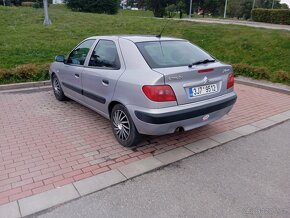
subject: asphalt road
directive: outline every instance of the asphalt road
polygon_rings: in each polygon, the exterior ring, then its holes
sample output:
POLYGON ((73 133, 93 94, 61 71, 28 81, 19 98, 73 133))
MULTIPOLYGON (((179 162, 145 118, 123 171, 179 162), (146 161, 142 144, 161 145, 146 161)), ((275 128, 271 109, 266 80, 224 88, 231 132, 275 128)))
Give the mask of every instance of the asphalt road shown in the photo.
POLYGON ((177 217, 273 217, 290 217, 290 120, 280 125, 231 142, 192 157, 151 173, 147 174, 126 182, 49 210, 34 216, 44 218, 60 218, 64 217, 77 218, 133 217, 156 217, 160 218, 177 217))
POLYGON ((286 30, 290 31, 290 26, 288 25, 274 24, 259 22, 247 21, 241 20, 227 19, 223 19, 205 18, 184 18, 183 20, 189 21, 192 22, 207 23, 226 24, 230 24, 246 26, 254 27, 258 28, 273 29, 282 30, 286 30))

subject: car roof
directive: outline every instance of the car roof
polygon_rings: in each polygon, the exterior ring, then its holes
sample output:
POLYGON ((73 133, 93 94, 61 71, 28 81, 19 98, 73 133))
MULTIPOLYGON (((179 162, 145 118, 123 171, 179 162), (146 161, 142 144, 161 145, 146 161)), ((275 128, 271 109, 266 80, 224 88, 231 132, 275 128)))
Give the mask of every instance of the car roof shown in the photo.
POLYGON ((101 38, 105 39, 112 40, 121 38, 129 40, 135 43, 139 42, 158 41, 174 41, 178 40, 183 41, 185 40, 177 38, 163 36, 159 38, 159 37, 152 35, 112 35, 110 36, 94 36, 87 39, 91 39, 101 38))

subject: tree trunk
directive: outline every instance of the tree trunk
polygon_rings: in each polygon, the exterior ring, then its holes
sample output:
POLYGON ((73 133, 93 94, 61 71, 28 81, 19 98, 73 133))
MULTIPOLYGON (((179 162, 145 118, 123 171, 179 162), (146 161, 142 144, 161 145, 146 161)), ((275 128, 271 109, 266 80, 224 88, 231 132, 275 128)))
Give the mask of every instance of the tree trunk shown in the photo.
POLYGON ((3 6, 6 6, 5 1, 6 0, 3 0, 3 6))
POLYGON ((48 1, 47 0, 43 0, 44 15, 45 15, 44 21, 43 24, 47 26, 47 25, 51 25, 51 20, 49 19, 48 8, 48 1))

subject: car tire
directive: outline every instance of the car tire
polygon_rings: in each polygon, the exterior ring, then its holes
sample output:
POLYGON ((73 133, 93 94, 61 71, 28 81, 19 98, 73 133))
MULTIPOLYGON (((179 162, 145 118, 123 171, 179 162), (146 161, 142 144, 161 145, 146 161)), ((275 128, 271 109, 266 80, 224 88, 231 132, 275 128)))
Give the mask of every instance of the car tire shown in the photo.
POLYGON ((118 142, 122 145, 126 147, 131 147, 137 145, 139 141, 140 141, 142 137, 138 132, 130 115, 126 107, 120 104, 116 104, 113 108, 111 112, 111 124, 113 133, 118 142))
POLYGON ((54 74, 52 77, 52 85, 54 93, 55 96, 57 100, 62 101, 66 100, 67 99, 66 96, 65 96, 63 91, 59 80, 57 76, 54 74))

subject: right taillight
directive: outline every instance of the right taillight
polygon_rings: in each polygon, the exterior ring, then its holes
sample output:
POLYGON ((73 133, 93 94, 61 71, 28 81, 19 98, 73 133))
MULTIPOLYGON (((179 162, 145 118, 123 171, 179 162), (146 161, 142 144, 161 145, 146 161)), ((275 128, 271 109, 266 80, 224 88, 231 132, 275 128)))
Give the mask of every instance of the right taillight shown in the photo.
POLYGON ((234 75, 235 74, 231 73, 228 75, 227 85, 227 89, 229 89, 233 87, 234 85, 234 75))
POLYGON ((157 102, 161 102, 176 101, 176 97, 174 92, 170 85, 146 85, 142 87, 142 89, 145 95, 151 100, 157 102))

